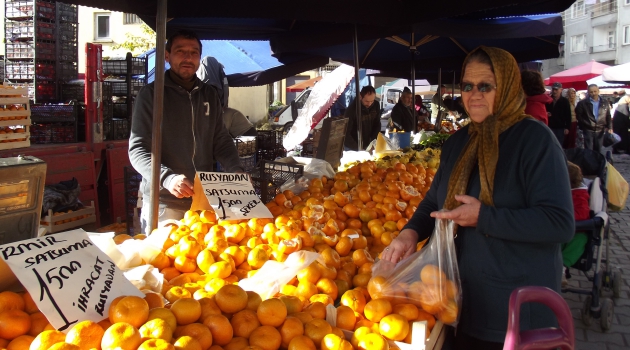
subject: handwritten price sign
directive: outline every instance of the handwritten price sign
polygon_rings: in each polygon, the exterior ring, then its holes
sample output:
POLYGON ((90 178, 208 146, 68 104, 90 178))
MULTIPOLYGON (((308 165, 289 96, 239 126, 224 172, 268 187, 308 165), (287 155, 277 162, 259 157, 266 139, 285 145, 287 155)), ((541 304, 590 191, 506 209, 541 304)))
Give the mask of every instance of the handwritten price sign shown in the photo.
POLYGON ((145 296, 127 280, 109 257, 93 244, 84 230, 75 230, 67 232, 13 243, 0 246, 0 257, 6 262, 25 288, 29 291, 35 303, 55 328, 62 331, 67 331, 77 322, 88 320, 98 322, 108 317, 109 306, 112 300, 121 295, 145 296))
POLYGON ((198 176, 205 195, 209 203, 215 211, 219 219, 239 219, 262 218, 274 218, 271 213, 256 194, 247 174, 232 173, 198 172, 198 176))

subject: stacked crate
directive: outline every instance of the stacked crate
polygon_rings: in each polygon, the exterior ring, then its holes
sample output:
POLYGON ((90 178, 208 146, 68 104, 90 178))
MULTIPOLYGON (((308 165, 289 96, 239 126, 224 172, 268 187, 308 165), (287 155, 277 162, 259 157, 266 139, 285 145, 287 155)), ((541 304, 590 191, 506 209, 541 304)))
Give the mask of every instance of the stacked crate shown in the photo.
POLYGON ((57 55, 56 66, 57 80, 60 86, 64 83, 78 78, 78 7, 71 4, 57 3, 56 14, 56 57, 57 55))
POLYGON ((60 83, 77 78, 78 38, 77 26, 78 16, 78 7, 49 0, 5 0, 5 18, 4 23, 5 39, 4 79, 15 86, 27 86, 29 94, 29 98, 37 103, 58 101, 60 92, 58 87, 60 83))
POLYGON ((104 136, 106 140, 117 140, 128 139, 131 125, 131 120, 134 100, 137 95, 139 90, 146 84, 147 70, 147 65, 146 58, 132 57, 131 53, 128 52, 125 59, 117 59, 103 60, 103 72, 106 77, 103 85, 106 89, 111 91, 111 99, 112 103, 109 107, 106 103, 103 107, 111 108, 111 117, 107 118, 108 113, 104 112, 104 136))
POLYGON ((26 147, 30 147, 30 139, 31 112, 27 96, 28 90, 25 88, 17 88, 0 85, 0 150, 26 147))

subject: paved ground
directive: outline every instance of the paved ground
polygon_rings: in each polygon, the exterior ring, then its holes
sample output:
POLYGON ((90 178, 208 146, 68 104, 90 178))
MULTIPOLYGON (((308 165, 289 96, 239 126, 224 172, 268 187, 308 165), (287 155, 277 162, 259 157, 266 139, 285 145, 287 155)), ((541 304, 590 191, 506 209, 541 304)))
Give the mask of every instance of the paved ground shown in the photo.
MULTIPOLYGON (((611 267, 620 271, 622 280, 620 297, 614 301, 614 317, 612 329, 604 333, 597 318, 589 327, 582 322, 581 311, 586 296, 563 292, 564 297, 572 311, 574 321, 576 344, 576 350, 597 350, 630 349, 630 200, 623 211, 610 214, 611 226, 610 251, 610 259, 611 267)), ((614 166, 630 183, 630 155, 614 155, 614 166)), ((572 269, 572 277, 569 281, 569 287, 588 287, 593 285, 582 274, 578 274, 572 269)))

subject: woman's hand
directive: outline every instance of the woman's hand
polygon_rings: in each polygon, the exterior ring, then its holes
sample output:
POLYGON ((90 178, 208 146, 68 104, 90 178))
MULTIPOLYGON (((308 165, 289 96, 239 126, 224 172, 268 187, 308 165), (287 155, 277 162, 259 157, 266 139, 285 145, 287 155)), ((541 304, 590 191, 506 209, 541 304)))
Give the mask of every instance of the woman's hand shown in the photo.
POLYGON ((401 260, 409 256, 416 251, 416 247, 418 242, 418 236, 417 232, 411 229, 403 229, 400 233, 382 253, 381 258, 383 260, 387 260, 395 264, 401 260))
POLYGON ((433 217, 439 219, 448 219, 453 221, 460 226, 465 227, 476 227, 477 225, 481 203, 479 200, 473 197, 465 195, 456 195, 455 199, 463 204, 451 211, 437 211, 430 214, 433 217))

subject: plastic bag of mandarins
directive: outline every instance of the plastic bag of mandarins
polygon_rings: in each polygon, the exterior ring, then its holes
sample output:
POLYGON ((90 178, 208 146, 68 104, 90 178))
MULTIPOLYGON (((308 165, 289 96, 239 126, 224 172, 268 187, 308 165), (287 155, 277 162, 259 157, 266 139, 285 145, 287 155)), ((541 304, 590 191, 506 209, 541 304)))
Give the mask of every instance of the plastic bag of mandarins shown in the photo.
POLYGON ((435 228, 430 240, 422 249, 396 264, 381 260, 373 265, 373 276, 368 285, 368 291, 373 299, 383 298, 390 300, 391 304, 412 304, 435 316, 439 320, 448 325, 457 325, 461 303, 461 285, 458 268, 454 240, 454 223, 449 220, 437 219, 435 228))

